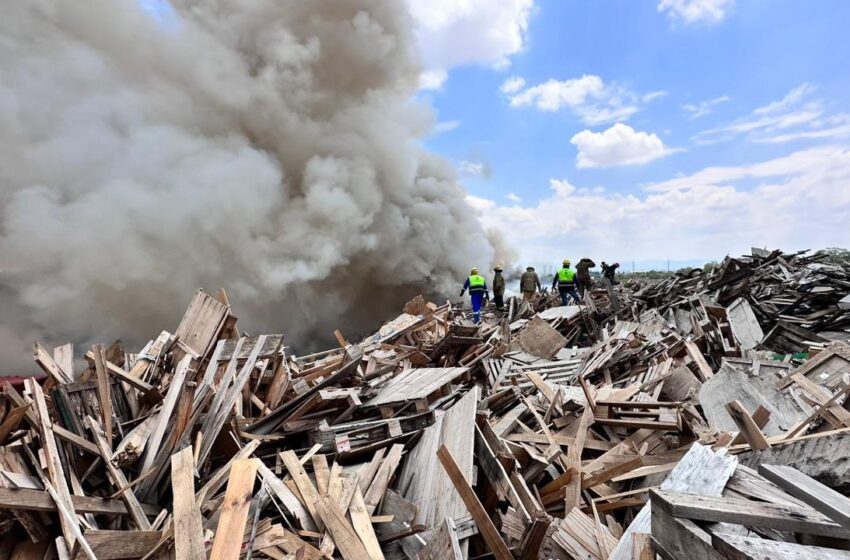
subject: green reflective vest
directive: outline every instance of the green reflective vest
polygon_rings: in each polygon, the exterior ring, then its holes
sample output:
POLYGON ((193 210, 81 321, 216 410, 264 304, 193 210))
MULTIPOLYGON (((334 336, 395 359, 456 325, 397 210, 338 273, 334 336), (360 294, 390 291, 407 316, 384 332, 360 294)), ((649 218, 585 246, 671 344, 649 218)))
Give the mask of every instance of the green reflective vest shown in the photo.
POLYGON ((566 286, 572 284, 575 276, 575 271, 571 269, 567 268, 563 268, 558 271, 558 286, 566 286))
POLYGON ((479 275, 473 275, 469 277, 469 290, 470 294, 476 292, 484 292, 484 286, 486 285, 484 277, 479 275))

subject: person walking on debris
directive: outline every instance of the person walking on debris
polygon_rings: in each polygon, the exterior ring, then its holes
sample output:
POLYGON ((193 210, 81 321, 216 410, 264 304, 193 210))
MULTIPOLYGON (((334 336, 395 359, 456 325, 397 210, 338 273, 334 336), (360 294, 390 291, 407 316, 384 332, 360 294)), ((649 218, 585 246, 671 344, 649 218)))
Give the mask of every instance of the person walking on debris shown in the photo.
POLYGON ((462 297, 467 290, 469 290, 475 325, 481 323, 481 316, 480 312, 485 300, 489 300, 489 292, 484 277, 480 276, 477 268, 472 268, 470 276, 465 282, 459 296, 462 297))
POLYGON ((561 298, 562 306, 568 306, 571 297, 577 304, 579 300, 578 295, 575 290, 575 271, 570 268, 570 259, 566 259, 562 262, 563 266, 556 274, 553 279, 552 286, 553 291, 557 287, 559 293, 561 298))
POLYGON ((502 266, 495 266, 494 269, 493 287, 494 301, 497 311, 504 311, 504 299, 503 299, 505 291, 505 280, 502 274, 502 266))
POLYGON ((526 272, 522 274, 520 282, 520 289, 523 295, 523 299, 527 301, 532 299, 533 295, 541 288, 539 277, 535 271, 534 267, 530 266, 526 268, 526 272))
POLYGON ((580 260, 576 267, 577 280, 577 284, 579 295, 583 298, 586 291, 592 289, 592 281, 589 269, 596 266, 595 262, 589 258, 584 257, 580 260))

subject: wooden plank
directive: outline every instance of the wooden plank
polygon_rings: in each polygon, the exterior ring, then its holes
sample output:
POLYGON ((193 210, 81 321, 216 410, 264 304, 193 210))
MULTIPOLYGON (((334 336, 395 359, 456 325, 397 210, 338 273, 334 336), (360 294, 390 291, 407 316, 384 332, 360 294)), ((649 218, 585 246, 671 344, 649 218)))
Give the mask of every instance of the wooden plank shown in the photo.
POLYGON ((706 381, 713 376, 713 372, 710 366, 709 366, 702 353, 692 340, 685 340, 685 347, 688 354, 696 364, 702 381, 706 381))
POLYGON ((322 497, 317 500, 314 506, 324 525, 333 537, 333 541, 345 560, 370 560, 369 554, 355 531, 349 523, 335 501, 329 497, 322 497))
POLYGON ((308 511, 302 504, 292 491, 276 476, 272 470, 267 467, 262 463, 258 463, 258 473, 269 491, 277 500, 289 514, 296 518, 300 524, 301 528, 310 531, 317 531, 317 527, 308 511))
POLYGON ((803 545, 789 542, 769 540, 730 534, 711 534, 712 546, 726 558, 732 560, 850 560, 850 552, 843 550, 803 545))
POLYGON ((74 381, 68 373, 64 372, 60 366, 56 362, 51 355, 39 342, 34 342, 33 353, 35 361, 48 376, 54 379, 57 384, 70 383, 74 381))
POLYGON ((569 447, 566 459, 566 467, 569 468, 573 475, 571 479, 565 484, 564 496, 565 510, 565 515, 569 513, 572 508, 578 507, 581 503, 582 467, 581 459, 588 428, 595 422, 593 408, 588 405, 584 409, 577 428, 575 445, 569 447))
POLYGON ((223 504, 221 508, 220 517, 209 560, 238 560, 241 549, 250 506, 253 495, 253 488, 257 471, 257 459, 243 459, 235 462, 231 469, 223 504))
MULTIPOLYGON (((760 430, 764 428, 768 422, 771 415, 770 411, 760 404, 751 416, 753 421, 760 430)), ((741 432, 731 441, 730 445, 737 445, 747 442, 741 432)))
POLYGON ((830 518, 845 528, 850 529, 850 499, 832 489, 809 477, 792 467, 786 466, 761 464, 758 470, 760 474, 787 492, 830 518))
MULTIPOLYGON (((161 531, 131 531, 109 530, 86 530, 84 535, 91 548, 98 560, 121 560, 139 558, 143 557, 155 547, 161 537, 161 531)), ((78 550, 76 554, 70 557, 80 560, 87 557, 84 551, 78 550)))
MULTIPOLYGON (((46 491, 21 488, 14 489, 10 488, 0 488, 0 509, 18 509, 26 511, 39 511, 52 512, 56 511, 55 502, 46 491)), ((129 515, 129 511, 124 502, 120 500, 81 496, 71 496, 74 511, 81 513, 87 513, 113 515, 129 515)), ((143 508, 147 514, 157 515, 161 508, 143 504, 143 508)))
POLYGON ((438 451, 437 455, 446 472, 473 518, 483 539, 497 560, 513 560, 512 554, 467 481, 458 466, 447 447, 443 444, 438 451))
POLYGON ((26 379, 26 384, 32 397, 39 424, 39 433, 42 443, 42 447, 47 465, 48 477, 61 503, 57 505, 59 509, 67 511, 68 515, 59 514, 60 521, 68 550, 73 549, 79 529, 69 518, 75 517, 72 496, 68 486, 63 465, 60 458, 53 430, 53 425, 46 404, 42 389, 34 379, 26 379))
POLYGON ((391 448, 374 478, 365 495, 364 499, 369 515, 373 514, 377 508, 385 493, 392 476, 399 464, 404 447, 404 444, 394 444, 391 448))
MULTIPOLYGON (((147 443, 143 462, 140 471, 147 472, 153 465, 158 453, 174 409, 190 368, 191 360, 191 356, 185 356, 176 367, 175 373, 163 402, 161 408, 156 425, 152 431, 147 443)), ((209 435, 204 433, 206 439, 209 435)))
POLYGON ((195 500, 194 475, 194 461, 191 447, 187 447, 171 456, 171 474, 173 501, 173 525, 176 557, 181 559, 192 560, 206 560, 203 525, 199 508, 195 500))
POLYGON ((320 496, 318 492, 294 452, 289 450, 283 452, 279 455, 286 468, 289 472, 302 498, 303 503, 309 512, 319 531, 323 530, 322 520, 316 508, 316 504, 320 496))
POLYGON ((92 351, 94 358, 97 386, 97 391, 100 403, 101 417, 101 424, 104 429, 106 443, 109 450, 112 450, 112 427, 113 423, 112 402, 110 387, 110 381, 106 372, 104 350, 103 344, 97 344, 92 347, 92 351))
POLYGON ((8 412, 8 413, 0 426, 0 445, 4 444, 11 433, 19 428, 21 422, 30 410, 30 406, 29 404, 17 407, 8 412))
POLYGON ((351 523, 355 532, 359 537, 366 550, 369 557, 373 560, 384 560, 384 556, 380 545, 374 531, 371 520, 364 501, 363 495, 359 487, 355 484, 349 512, 351 523))
POLYGON ((54 347, 53 352, 53 357, 55 362, 62 370, 68 378, 72 381, 76 379, 74 364, 74 344, 70 342, 60 346, 54 347))
POLYGON ((763 434, 754 420, 740 402, 736 400, 726 404, 726 409, 729 414, 737 426, 741 434, 753 449, 760 450, 772 447, 763 434))
POLYGON ((745 525, 752 527, 840 538, 847 538, 847 530, 815 510, 787 504, 775 504, 728 497, 701 496, 661 490, 649 490, 653 507, 660 507, 673 516, 697 521, 720 522, 745 525))
POLYGON ((114 466, 111 461, 111 450, 107 443, 99 425, 92 417, 86 416, 85 421, 90 430, 99 449, 100 454, 113 482, 114 486, 118 489, 135 523, 140 530, 147 531, 152 529, 151 525, 146 516, 128 481, 122 471, 114 466))

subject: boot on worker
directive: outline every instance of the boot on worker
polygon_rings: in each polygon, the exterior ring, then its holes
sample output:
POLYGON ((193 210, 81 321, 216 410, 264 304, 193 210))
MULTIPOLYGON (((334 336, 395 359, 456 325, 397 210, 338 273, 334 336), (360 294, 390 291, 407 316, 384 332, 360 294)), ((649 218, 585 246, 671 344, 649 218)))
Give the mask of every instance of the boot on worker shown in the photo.
POLYGON ((478 269, 474 267, 471 270, 470 275, 465 282, 459 296, 462 297, 468 289, 470 295, 474 321, 478 325, 481 321, 481 315, 480 311, 485 301, 489 299, 489 294, 484 277, 479 275, 478 269))
POLYGON ((570 259, 564 259, 562 268, 558 270, 553 279, 552 286, 553 291, 557 287, 561 300, 561 305, 568 306, 571 299, 578 303, 579 299, 576 289, 575 279, 576 275, 575 271, 570 268, 570 259))

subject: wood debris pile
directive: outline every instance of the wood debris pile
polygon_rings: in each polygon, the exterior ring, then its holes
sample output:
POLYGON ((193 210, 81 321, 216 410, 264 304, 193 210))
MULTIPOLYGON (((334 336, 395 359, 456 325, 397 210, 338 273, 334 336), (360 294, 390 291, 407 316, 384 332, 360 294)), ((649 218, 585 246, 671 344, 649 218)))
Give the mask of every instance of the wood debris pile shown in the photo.
POLYGON ((76 355, 71 344, 49 350, 36 342, 35 360, 48 376, 43 383, 28 379, 21 391, 4 386, 0 429, 0 550, 25 558, 94 558, 453 559, 491 556, 499 559, 774 558, 783 550, 793 558, 848 558, 850 511, 842 494, 850 490, 850 349, 846 311, 838 304, 850 291, 848 268, 826 266, 816 257, 775 252, 728 260, 710 275, 588 292, 580 305, 554 308, 551 294, 529 303, 511 299, 505 315, 489 310, 482 325, 473 325, 459 306, 412 299, 400 315, 363 340, 353 343, 337 330, 335 348, 301 357, 292 353, 281 334, 249 335, 241 330, 223 291, 214 297, 199 290, 174 333, 164 331, 136 353, 128 353, 120 341, 76 355))

